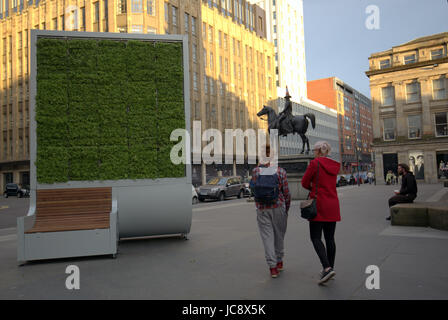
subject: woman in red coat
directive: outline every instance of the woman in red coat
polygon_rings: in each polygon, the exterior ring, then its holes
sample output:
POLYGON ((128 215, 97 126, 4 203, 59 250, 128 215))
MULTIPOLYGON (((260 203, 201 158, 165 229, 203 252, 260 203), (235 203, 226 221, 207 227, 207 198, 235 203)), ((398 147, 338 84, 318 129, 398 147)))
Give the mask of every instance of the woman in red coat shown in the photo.
POLYGON ((310 190, 310 198, 316 198, 316 182, 317 184, 317 216, 309 222, 311 240, 318 256, 323 267, 319 284, 324 283, 335 276, 334 267, 336 248, 334 238, 336 222, 341 221, 339 201, 336 189, 336 181, 340 168, 340 163, 328 158, 331 148, 327 141, 319 141, 314 145, 313 150, 315 159, 311 161, 302 179, 302 186, 306 189, 310 190), (321 238, 323 230, 326 247, 324 245, 321 238))

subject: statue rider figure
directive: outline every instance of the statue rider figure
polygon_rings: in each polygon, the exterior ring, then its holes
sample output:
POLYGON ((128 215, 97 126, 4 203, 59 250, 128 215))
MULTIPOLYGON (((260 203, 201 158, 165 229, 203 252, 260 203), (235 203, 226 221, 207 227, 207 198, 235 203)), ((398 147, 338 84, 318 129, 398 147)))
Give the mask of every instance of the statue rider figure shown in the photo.
POLYGON ((294 115, 293 117, 292 110, 292 104, 290 100, 291 96, 290 97, 288 89, 286 86, 286 93, 285 97, 286 101, 285 106, 282 112, 279 113, 278 122, 277 122, 279 130, 279 134, 283 136, 288 136, 286 135, 293 132, 293 127, 292 122, 294 115))

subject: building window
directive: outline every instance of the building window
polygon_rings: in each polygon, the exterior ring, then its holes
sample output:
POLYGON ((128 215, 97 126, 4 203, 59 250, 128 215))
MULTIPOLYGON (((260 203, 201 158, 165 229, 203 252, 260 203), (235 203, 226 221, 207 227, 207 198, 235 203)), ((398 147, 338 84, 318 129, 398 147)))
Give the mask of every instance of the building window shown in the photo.
POLYGON ((148 0, 147 3, 147 13, 152 16, 155 16, 156 15, 155 8, 155 1, 153 0, 148 0))
POLYGON ((420 101, 420 88, 419 83, 415 81, 406 85, 406 101, 407 103, 411 103, 420 101))
POLYGON ((131 32, 134 33, 143 33, 143 25, 132 25, 131 32))
POLYGON ((215 104, 212 104, 211 107, 211 120, 216 121, 216 109, 215 104))
POLYGON ((210 92, 213 96, 215 93, 215 83, 213 78, 210 78, 210 92))
POLYGON ((193 85, 194 91, 198 91, 198 74, 199 73, 195 72, 193 74, 193 85))
POLYGON ((394 88, 393 86, 390 86, 382 88, 382 105, 385 106, 390 106, 394 105, 394 88))
POLYGON ((164 4, 164 9, 165 21, 168 25, 169 23, 169 5, 166 1, 164 4))
POLYGON ((214 68, 214 61, 213 52, 210 52, 210 62, 209 60, 210 66, 210 70, 213 70, 214 68))
POLYGON ((194 63, 197 63, 197 46, 198 45, 194 44, 192 46, 192 58, 194 63))
POLYGON ((218 80, 219 86, 219 91, 221 96, 224 96, 224 86, 222 82, 223 81, 218 80))
POLYGON ((203 40, 206 41, 207 41, 207 31, 206 24, 204 21, 202 25, 202 30, 203 40))
POLYGON ((100 17, 99 12, 99 2, 96 2, 92 5, 94 5, 94 23, 98 23, 100 19, 98 18, 100 17))
POLYGON ((53 19, 53 30, 57 30, 58 28, 58 21, 57 17, 53 19))
POLYGON ((143 9, 142 0, 132 0, 131 4, 132 12, 135 13, 142 13, 143 11, 143 9))
POLYGON ((219 39, 218 37, 219 44, 219 47, 222 48, 222 33, 223 32, 219 31, 218 35, 219 39))
POLYGON ((156 28, 151 27, 147 27, 147 33, 150 34, 156 34, 157 32, 156 28))
POLYGON ((184 23, 185 33, 189 33, 190 29, 189 31, 189 15, 190 14, 186 13, 184 15, 184 23))
POLYGON ((441 77, 441 78, 433 80, 433 99, 436 100, 445 99, 446 97, 446 79, 445 77, 441 77))
POLYGON ((436 50, 432 50, 431 53, 431 59, 434 60, 443 58, 443 49, 438 49, 436 50))
POLYGON ((404 57, 404 63, 405 65, 415 63, 416 61, 416 55, 414 54, 410 55, 408 55, 404 57))
POLYGON ((81 31, 85 31, 86 25, 86 20, 85 7, 82 7, 81 10, 81 31))
POLYGON ((442 112, 444 113, 436 113, 435 116, 435 122, 436 136, 439 137, 444 137, 448 136, 448 113, 446 112, 442 112))
POLYGON ((204 75, 204 90, 205 94, 208 94, 208 76, 204 75))
POLYGON ((201 114, 200 105, 199 101, 195 101, 195 117, 196 119, 200 119, 201 114))
POLYGON ((197 35, 196 22, 196 18, 194 17, 192 17, 191 27, 192 29, 192 35, 197 35))
POLYGON ((213 42, 213 27, 209 26, 208 29, 208 39, 210 44, 214 43, 213 42))
MULTIPOLYGON (((108 21, 108 0, 104 0, 104 12, 103 10, 104 18, 104 29, 103 31, 107 32, 109 31, 108 21)), ((76 13, 76 27, 78 23, 77 20, 77 11, 76 13)))
POLYGON ((384 134, 384 140, 387 141, 395 140, 395 118, 385 118, 384 120, 383 118, 384 134))
POLYGON ((421 115, 410 115, 412 116, 408 116, 408 135, 409 139, 414 139, 421 138, 421 132, 422 122, 421 115))
POLYGON ((173 30, 176 35, 178 32, 178 16, 177 11, 178 13, 178 8, 174 6, 172 6, 172 18, 173 30))
POLYGON ((390 59, 384 59, 386 60, 381 60, 380 63, 380 69, 390 68, 389 67, 391 66, 390 59))
POLYGON ((126 2, 128 1, 124 0, 119 0, 117 5, 117 9, 119 14, 122 14, 127 12, 126 7, 126 2))

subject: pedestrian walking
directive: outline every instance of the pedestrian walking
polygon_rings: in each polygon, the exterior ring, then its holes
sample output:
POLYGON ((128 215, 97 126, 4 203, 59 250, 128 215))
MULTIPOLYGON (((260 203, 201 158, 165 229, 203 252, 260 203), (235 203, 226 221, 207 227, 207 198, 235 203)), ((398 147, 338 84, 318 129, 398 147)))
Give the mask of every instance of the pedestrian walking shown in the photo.
POLYGON ((393 174, 391 170, 390 169, 387 173, 386 178, 386 185, 388 185, 392 184, 392 182, 393 174))
MULTIPOLYGON (((264 247, 266 260, 270 270, 271 277, 275 279, 284 268, 283 258, 284 256, 284 239, 287 227, 288 212, 290 207, 291 198, 285 170, 277 166, 271 166, 271 162, 261 163, 254 169, 252 173, 251 188, 254 192, 255 206, 256 204, 257 220, 260 234, 264 247)), ((270 158, 270 146, 266 145, 266 155, 270 158)))
POLYGON ((331 151, 329 143, 325 141, 319 141, 314 145, 313 150, 315 159, 311 161, 302 179, 302 185, 305 189, 310 190, 309 198, 316 198, 317 210, 317 216, 313 219, 309 221, 310 237, 315 250, 319 258, 323 268, 319 282, 319 284, 323 284, 335 275, 334 267, 336 252, 335 236, 336 222, 341 221, 339 201, 336 189, 336 178, 340 168, 340 163, 329 158, 328 156, 331 151), (323 230, 325 241, 325 247, 321 239, 322 234, 323 230))
MULTIPOLYGON (((388 201, 389 205, 389 208, 399 203, 412 203, 417 196, 417 187, 416 178, 410 170, 408 165, 404 164, 398 164, 398 173, 402 178, 402 183, 401 187, 399 191, 395 191, 395 196, 391 197, 388 201)), ((391 220, 390 213, 386 220, 391 220)))
POLYGON ((370 185, 371 183, 372 185, 373 180, 373 176, 374 176, 373 172, 369 171, 367 175, 367 177, 370 185))

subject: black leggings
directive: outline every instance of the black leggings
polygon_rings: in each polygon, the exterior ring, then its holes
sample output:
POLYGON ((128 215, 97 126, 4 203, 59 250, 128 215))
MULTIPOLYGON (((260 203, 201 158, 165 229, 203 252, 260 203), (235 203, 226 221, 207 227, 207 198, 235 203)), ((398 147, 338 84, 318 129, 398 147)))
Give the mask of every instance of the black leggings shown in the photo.
POLYGON ((328 222, 310 221, 309 223, 311 240, 313 244, 315 250, 318 255, 322 265, 324 269, 330 267, 334 268, 335 257, 336 253, 336 246, 335 242, 334 237, 336 226, 336 222, 328 222), (326 249, 321 239, 323 229, 323 231, 326 245, 326 249))

